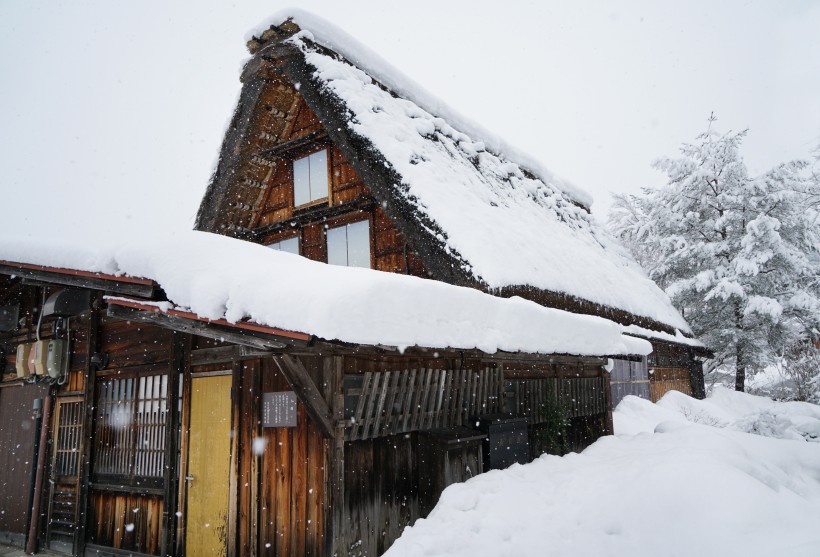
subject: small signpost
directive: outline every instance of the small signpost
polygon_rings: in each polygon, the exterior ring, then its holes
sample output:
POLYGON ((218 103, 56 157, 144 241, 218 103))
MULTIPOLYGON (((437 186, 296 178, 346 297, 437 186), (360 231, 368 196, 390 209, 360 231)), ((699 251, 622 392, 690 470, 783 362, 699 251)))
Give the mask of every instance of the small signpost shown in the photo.
POLYGON ((291 391, 279 392, 262 393, 262 424, 264 428, 287 427, 296 427, 297 423, 297 400, 295 392, 291 391))

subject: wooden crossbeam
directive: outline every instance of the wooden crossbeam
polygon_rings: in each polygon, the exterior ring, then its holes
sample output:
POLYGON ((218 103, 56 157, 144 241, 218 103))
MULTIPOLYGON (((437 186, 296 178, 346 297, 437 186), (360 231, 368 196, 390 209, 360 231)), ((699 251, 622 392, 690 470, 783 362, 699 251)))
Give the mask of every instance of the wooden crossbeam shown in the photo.
POLYGON ((303 403, 308 414, 313 420, 322 433, 329 438, 334 438, 336 434, 332 419, 332 415, 329 407, 304 366, 296 357, 284 354, 273 356, 274 361, 288 381, 297 396, 303 403))

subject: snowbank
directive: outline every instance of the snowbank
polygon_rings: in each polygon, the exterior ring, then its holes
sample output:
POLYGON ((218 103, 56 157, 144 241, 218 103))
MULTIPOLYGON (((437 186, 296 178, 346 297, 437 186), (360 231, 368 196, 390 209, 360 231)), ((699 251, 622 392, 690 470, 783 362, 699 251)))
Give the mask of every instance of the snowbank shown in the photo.
POLYGON ((676 391, 668 392, 656 405, 634 396, 626 396, 613 413, 616 434, 634 434, 653 431, 660 424, 667 421, 687 422, 784 439, 820 442, 820 406, 802 402, 776 402, 767 398, 734 391, 721 386, 716 386, 706 400, 697 400, 676 391))
POLYGON ((248 242, 192 230, 158 238, 148 237, 125 242, 108 242, 103 238, 88 239, 84 242, 19 238, 0 238, 0 260, 152 279, 159 284, 175 306, 209 319, 224 318, 231 322, 247 319, 260 324, 306 333, 325 339, 372 345, 467 349, 476 348, 488 353, 500 351, 552 354, 596 355, 649 354, 652 346, 646 341, 621 334, 621 326, 605 319, 546 308, 520 298, 498 298, 473 289, 457 287, 430 280, 372 270, 331 266, 248 242))
MULTIPOLYGON (((681 409, 681 395, 658 407, 635 397, 624 399, 628 406, 641 405, 624 412, 621 404, 615 414, 627 414, 635 427, 647 433, 602 438, 582 453, 562 457, 544 456, 530 464, 484 474, 448 488, 428 519, 416 522, 385 555, 389 557, 433 556, 472 557, 479 555, 510 556, 599 557, 715 556, 740 555, 747 557, 779 555, 815 557, 820 550, 820 444, 765 437, 688 421, 681 409)), ((747 411, 759 415, 773 409, 777 414, 808 415, 812 410, 720 394, 709 399, 714 411, 734 415, 747 411)))

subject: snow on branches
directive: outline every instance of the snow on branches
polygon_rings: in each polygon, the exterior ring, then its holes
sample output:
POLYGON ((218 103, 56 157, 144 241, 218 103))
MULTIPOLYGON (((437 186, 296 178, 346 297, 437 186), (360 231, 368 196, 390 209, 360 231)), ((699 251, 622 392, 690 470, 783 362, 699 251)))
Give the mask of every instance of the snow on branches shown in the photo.
POLYGON ((667 174, 668 182, 659 188, 647 188, 638 196, 616 195, 609 219, 610 228, 628 246, 650 274, 666 291, 693 327, 694 331, 717 356, 712 366, 735 366, 737 390, 744 390, 746 371, 753 373, 777 361, 786 346, 800 339, 817 339, 820 328, 820 252, 820 228, 815 204, 820 197, 820 182, 804 161, 785 162, 759 176, 750 176, 739 150, 747 132, 721 134, 714 130, 712 116, 707 131, 699 135, 694 143, 682 144, 680 158, 665 157, 655 161, 655 167, 667 174))

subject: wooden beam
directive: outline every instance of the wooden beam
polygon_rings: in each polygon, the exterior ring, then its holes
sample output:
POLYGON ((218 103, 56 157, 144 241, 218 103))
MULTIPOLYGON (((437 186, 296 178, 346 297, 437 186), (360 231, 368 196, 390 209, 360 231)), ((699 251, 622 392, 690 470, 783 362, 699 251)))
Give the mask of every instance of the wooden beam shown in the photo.
POLYGON ((179 439, 177 433, 180 429, 179 394, 179 385, 188 367, 191 341, 190 335, 176 332, 173 335, 172 356, 167 387, 168 405, 169 410, 166 422, 165 444, 164 495, 162 535, 162 541, 163 555, 173 555, 176 546, 177 528, 177 512, 179 484, 179 473, 177 456, 179 447, 179 439))
POLYGON ((271 352, 267 350, 261 350, 246 346, 233 345, 235 346, 227 346, 194 350, 191 353, 191 365, 195 366, 213 364, 232 362, 250 358, 270 356, 271 352))
POLYGON ((90 490, 91 464, 93 456, 94 433, 93 428, 95 409, 95 402, 94 398, 95 390, 96 369, 91 362, 91 356, 98 351, 100 326, 100 299, 94 299, 92 305, 85 345, 86 356, 85 360, 83 433, 84 439, 81 447, 82 453, 81 457, 79 490, 77 503, 78 507, 77 524, 73 542, 73 555, 85 555, 90 505, 90 490))
POLYGON ((304 365, 295 357, 284 354, 273 356, 273 359, 299 398, 303 403, 308 414, 320 430, 326 437, 335 438, 336 433, 330 409, 316 385, 311 379, 304 365))
POLYGON ((331 444, 330 449, 326 452, 329 462, 324 463, 331 473, 327 482, 329 505, 326 511, 325 526, 325 544, 327 556, 341 555, 345 552, 343 546, 345 518, 345 482, 344 397, 343 390, 344 364, 342 356, 325 356, 324 361, 324 381, 329 387, 329 394, 331 398, 333 411, 333 417, 336 427, 336 435, 331 444))
POLYGON ((125 277, 119 277, 107 274, 49 267, 4 261, 0 261, 0 274, 12 275, 27 279, 37 280, 51 284, 87 288, 107 292, 151 298, 155 296, 159 290, 158 284, 148 279, 125 277))
POLYGON ((263 350, 288 348, 287 347, 299 341, 274 335, 240 329, 205 321, 200 321, 166 313, 136 309, 122 305, 108 303, 108 316, 121 319, 148 323, 180 332, 193 334, 213 339, 226 341, 263 350))
POLYGON ((327 133, 324 129, 320 129, 299 137, 280 144, 268 149, 261 151, 260 156, 265 157, 271 156, 288 159, 294 158, 293 152, 301 148, 314 144, 326 144, 330 143, 327 133))

